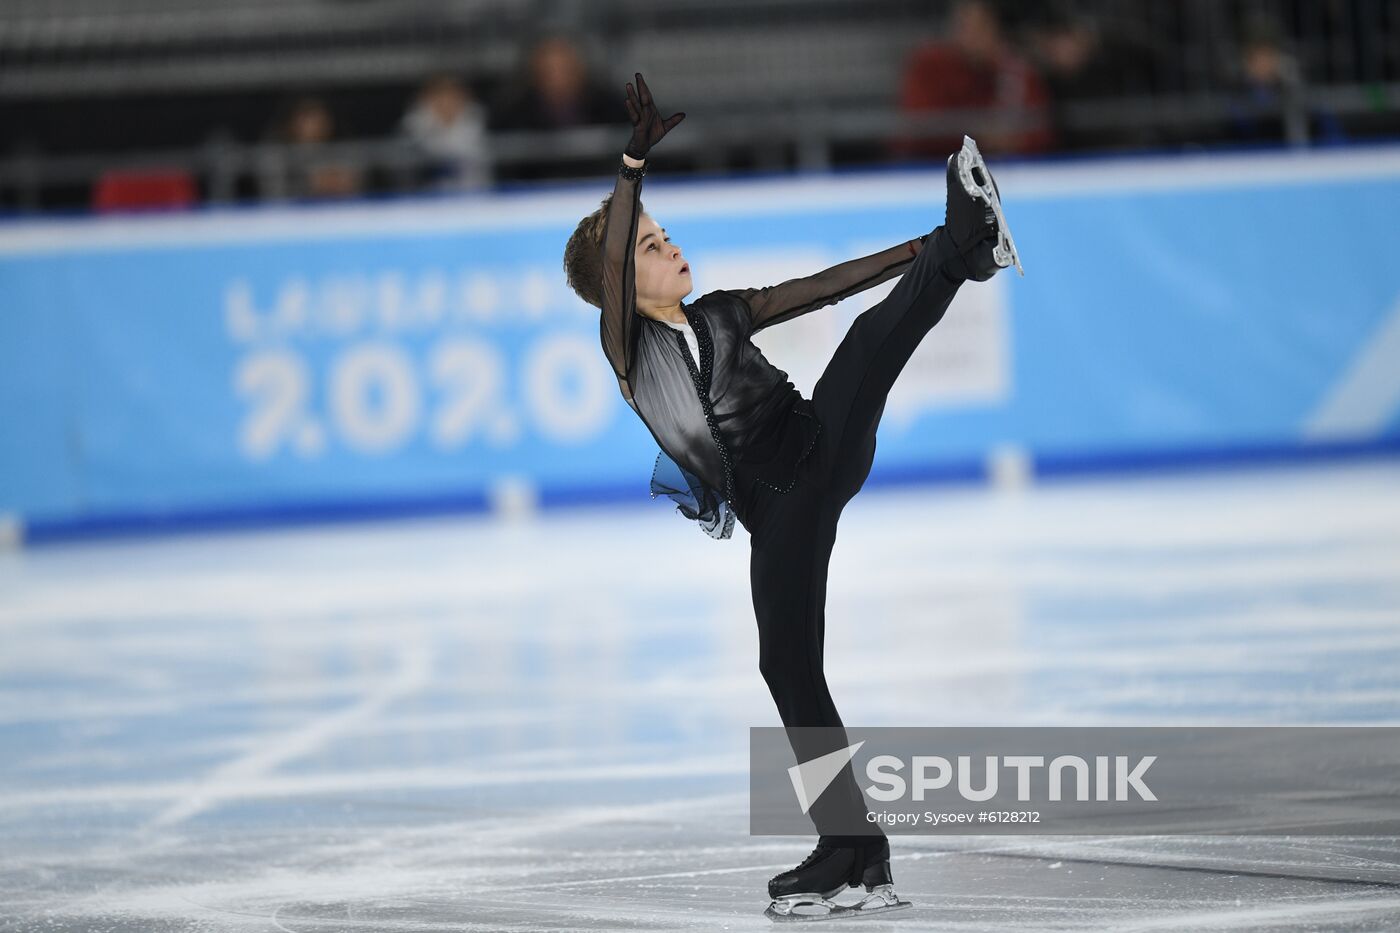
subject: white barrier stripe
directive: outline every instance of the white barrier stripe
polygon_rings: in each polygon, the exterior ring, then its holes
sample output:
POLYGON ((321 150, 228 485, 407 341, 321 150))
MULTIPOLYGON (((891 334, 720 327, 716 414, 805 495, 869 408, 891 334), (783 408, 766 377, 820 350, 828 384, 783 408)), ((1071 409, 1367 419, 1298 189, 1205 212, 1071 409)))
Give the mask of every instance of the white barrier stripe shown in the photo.
POLYGON ((1379 435, 1400 407, 1400 299, 1374 335, 1364 342, 1349 366, 1345 368, 1318 405, 1303 423, 1303 437, 1313 440, 1366 439, 1379 435))
MULTIPOLYGON (((487 193, 448 198, 410 198, 385 203, 231 208, 137 217, 89 217, 0 223, 0 259, 7 255, 193 248, 220 244, 403 237, 462 232, 532 229, 573 223, 596 208, 609 189, 610 178, 601 178, 563 191, 487 193)), ((1015 193, 1007 202, 1113 193, 1233 189, 1344 180, 1400 178, 1400 146, 1340 150, 1077 160, 1071 163, 1008 165, 997 169, 999 185, 1015 193)), ((873 173, 792 176, 778 179, 705 181, 667 179, 644 192, 646 207, 677 219, 775 212, 786 214, 925 205, 941 210, 945 194, 941 170, 910 169, 873 173)))

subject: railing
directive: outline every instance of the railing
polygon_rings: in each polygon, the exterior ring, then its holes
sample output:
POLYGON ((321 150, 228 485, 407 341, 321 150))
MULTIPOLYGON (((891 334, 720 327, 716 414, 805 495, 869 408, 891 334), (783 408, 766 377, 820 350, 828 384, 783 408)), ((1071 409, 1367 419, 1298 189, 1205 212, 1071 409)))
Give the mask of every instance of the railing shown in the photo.
MULTIPOLYGON (((917 117, 888 109, 807 107, 768 114, 688 117, 684 130, 669 138, 660 157, 670 171, 714 172, 729 171, 737 158, 760 170, 823 170, 833 166, 837 148, 862 143, 877 158, 897 141, 1017 132, 1042 124, 1045 114, 1009 111, 950 111, 917 117)), ((287 197, 287 173, 306 153, 281 144, 222 141, 196 148, 53 156, 37 152, 14 154, 0 161, 0 200, 26 213, 46 208, 51 190, 87 188, 108 171, 159 167, 185 171, 203 182, 206 202, 225 203, 246 199, 250 189, 263 201, 287 197)), ((1222 139, 1221 129, 1238 109, 1237 97, 1216 94, 1082 102, 1065 106, 1056 114, 1061 129, 1122 134, 1126 142, 1151 136, 1165 146, 1222 139)), ((499 133, 491 136, 485 156, 498 178, 509 177, 516 166, 548 161, 561 177, 593 174, 622 148, 628 134, 625 126, 591 126, 560 131, 499 133)), ((314 149, 316 162, 348 164, 373 178, 372 191, 405 192, 420 188, 424 170, 439 163, 403 139, 365 139, 330 143, 314 149)), ((1400 112, 1400 84, 1310 89, 1306 103, 1341 116, 1400 112)), ((1297 127, 1299 114, 1281 106, 1252 113, 1297 127)), ((1305 119, 1303 133, 1289 140, 1296 145, 1308 144, 1305 119)))

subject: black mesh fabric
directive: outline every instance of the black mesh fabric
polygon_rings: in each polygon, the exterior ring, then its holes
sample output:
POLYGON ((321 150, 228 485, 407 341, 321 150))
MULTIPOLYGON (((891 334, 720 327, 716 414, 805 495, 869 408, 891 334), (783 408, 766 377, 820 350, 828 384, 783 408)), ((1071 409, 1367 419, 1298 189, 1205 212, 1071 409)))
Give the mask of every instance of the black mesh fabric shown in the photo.
POLYGON ((906 241, 876 253, 770 287, 710 292, 681 306, 697 337, 702 359, 698 368, 678 330, 637 312, 634 269, 642 178, 619 175, 604 227, 603 306, 600 318, 601 341, 625 400, 639 415, 662 450, 653 473, 652 494, 671 497, 680 512, 715 538, 729 538, 735 513, 742 521, 747 490, 760 481, 780 491, 790 486, 796 463, 809 451, 821 427, 808 404, 782 370, 771 364, 749 338, 763 328, 799 317, 902 274, 922 247, 920 239, 906 241))

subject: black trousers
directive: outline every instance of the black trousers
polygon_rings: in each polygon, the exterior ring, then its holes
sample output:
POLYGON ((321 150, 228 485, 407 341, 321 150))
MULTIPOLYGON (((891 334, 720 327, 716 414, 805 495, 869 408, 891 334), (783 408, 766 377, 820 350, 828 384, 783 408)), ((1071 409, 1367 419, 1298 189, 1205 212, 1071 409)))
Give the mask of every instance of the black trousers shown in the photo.
MULTIPOLYGON (((753 496, 746 525, 751 533, 751 586, 760 644, 759 665, 800 763, 846 746, 843 729, 817 736, 793 727, 843 727, 823 674, 823 650, 828 566, 841 513, 868 477, 876 447, 876 431, 891 387, 924 336, 941 320, 959 285, 934 265, 933 250, 923 250, 886 298, 856 318, 814 388, 811 401, 822 426, 813 449, 800 466, 796 484, 785 494, 761 487, 753 496)), ((827 844, 875 843, 883 833, 865 819, 867 809, 848 765, 808 811, 827 844), (851 837, 853 821, 863 827, 864 837, 851 837)))

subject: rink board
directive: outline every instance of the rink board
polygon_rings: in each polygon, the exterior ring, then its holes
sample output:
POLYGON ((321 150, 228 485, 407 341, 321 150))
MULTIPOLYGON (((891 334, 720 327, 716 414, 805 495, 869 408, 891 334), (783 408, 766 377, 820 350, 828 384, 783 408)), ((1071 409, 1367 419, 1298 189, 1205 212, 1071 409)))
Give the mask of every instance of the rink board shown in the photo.
MULTIPOLYGON (((0 509, 29 526, 33 537, 203 519, 256 521, 296 515, 477 508, 519 492, 549 501, 644 500, 655 443, 623 402, 599 347, 597 314, 566 289, 559 263, 569 231, 609 188, 603 181, 544 192, 343 206, 214 211, 174 217, 14 223, 0 230, 0 509)), ((978 474, 990 454, 1021 451, 1044 470, 1220 456, 1395 448, 1400 428, 1400 265, 1386 260, 1400 248, 1400 149, 1220 157, 1008 167, 998 175, 1028 274, 967 287, 902 375, 882 422, 874 478, 978 474)), ((697 291, 775 284, 924 233, 942 219, 943 179, 930 170, 766 180, 669 183, 649 178, 643 198, 693 264, 697 291)), ((757 343, 807 393, 853 317, 893 287, 889 284, 759 335, 757 343)))

